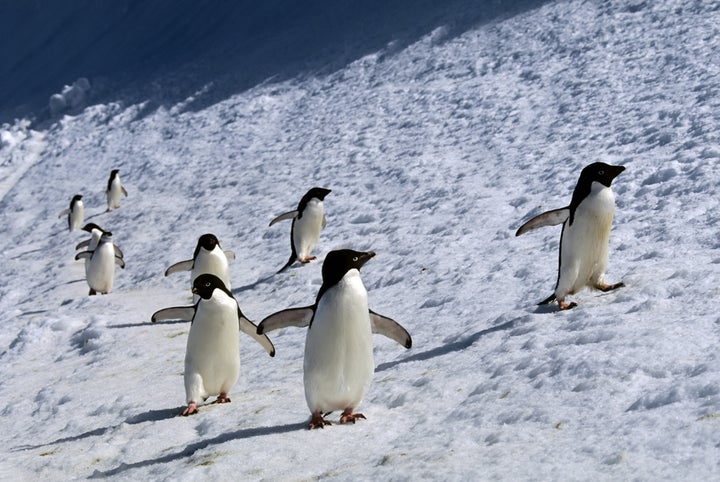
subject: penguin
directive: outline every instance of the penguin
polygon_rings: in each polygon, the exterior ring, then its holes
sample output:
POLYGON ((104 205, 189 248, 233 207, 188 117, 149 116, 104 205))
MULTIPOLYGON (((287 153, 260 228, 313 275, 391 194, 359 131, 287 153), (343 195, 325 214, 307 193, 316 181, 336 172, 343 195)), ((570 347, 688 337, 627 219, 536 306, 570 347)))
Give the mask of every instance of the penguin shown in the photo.
POLYGON ((569 206, 545 212, 524 223, 516 232, 516 236, 543 226, 563 224, 560 242, 558 276, 554 292, 538 305, 545 305, 557 299, 560 311, 578 306, 575 302, 567 303, 565 298, 587 287, 605 292, 623 287, 624 283, 607 284, 604 279, 608 258, 609 237, 615 208, 615 201, 611 186, 612 181, 625 170, 625 166, 614 166, 599 161, 587 166, 582 170, 569 206))
POLYGON ((66 215, 67 215, 68 225, 69 232, 79 229, 83 222, 84 216, 84 206, 82 200, 82 195, 77 195, 73 196, 73 197, 70 203, 69 208, 64 210, 59 214, 58 219, 66 215))
MULTIPOLYGON (((87 248, 88 251, 93 251, 97 246, 100 240, 101 236, 105 231, 96 224, 94 223, 89 223, 84 226, 81 229, 91 234, 91 238, 77 244, 75 249, 87 248)), ((115 255, 120 258, 125 258, 120 248, 113 244, 115 255)), ((85 259, 86 264, 89 260, 85 259)))
POLYGON ((89 295, 92 296, 99 292, 102 294, 107 294, 111 291, 114 281, 114 266, 117 264, 124 269, 125 265, 123 258, 116 255, 111 232, 103 232, 96 248, 91 251, 86 251, 79 253, 75 256, 75 260, 84 259, 88 260, 85 266, 86 278, 88 284, 90 288, 89 295))
POLYGON ((354 412, 361 402, 374 374, 373 350, 371 337, 372 333, 382 334, 409 349, 413 345, 408 331, 393 320, 369 309, 366 290, 361 279, 359 269, 376 254, 345 249, 328 252, 322 267, 323 282, 319 290, 314 305, 287 309, 268 316, 258 326, 257 333, 261 334, 289 326, 308 327, 305 345, 303 370, 306 401, 312 415, 308 429, 323 428, 331 423, 322 415, 337 410, 342 410, 340 423, 346 423, 365 418, 363 414, 354 412))
POLYGON ((202 274, 194 280, 192 291, 200 297, 194 306, 171 307, 156 311, 152 316, 152 322, 163 320, 179 319, 192 321, 187 341, 185 361, 184 381, 187 405, 179 415, 186 416, 198 413, 198 404, 212 396, 217 397, 214 403, 227 403, 231 401, 227 395, 238 379, 240 370, 239 333, 242 332, 249 335, 262 346, 272 358, 275 354, 274 346, 267 335, 257 335, 257 326, 243 315, 236 300, 220 278, 212 274, 202 274))
POLYGON ((324 199, 332 190, 313 186, 301 199, 296 210, 290 211, 279 215, 270 222, 269 226, 286 219, 292 219, 290 239, 291 253, 289 260, 277 273, 282 272, 293 264, 296 260, 304 264, 316 259, 314 256, 309 255, 319 239, 320 232, 326 225, 323 204, 324 199))
POLYGON ((119 169, 113 169, 110 174, 106 190, 107 204, 107 208, 106 213, 120 207, 120 198, 122 193, 126 197, 128 196, 126 189, 122 186, 119 175, 119 169))
MULTIPOLYGON (((165 276, 181 271, 191 271, 191 279, 190 281, 191 289, 194 285, 194 281, 200 274, 207 273, 213 274, 222 280, 227 289, 231 288, 229 277, 229 271, 228 260, 235 259, 235 254, 231 251, 223 251, 220 245, 218 238, 212 233, 202 234, 198 240, 192 259, 179 262, 172 265, 165 272, 165 276)), ((197 297, 194 297, 194 301, 197 301, 197 297)))

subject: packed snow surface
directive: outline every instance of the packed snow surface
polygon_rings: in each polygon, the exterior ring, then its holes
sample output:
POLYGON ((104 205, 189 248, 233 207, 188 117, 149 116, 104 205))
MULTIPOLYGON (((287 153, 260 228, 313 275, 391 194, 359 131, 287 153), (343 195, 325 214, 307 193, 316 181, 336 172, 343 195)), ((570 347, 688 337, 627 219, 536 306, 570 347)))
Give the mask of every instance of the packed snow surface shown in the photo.
MULTIPOLYGON (((720 195, 720 8, 715 0, 555 0, 516 9, 461 29, 442 24, 406 43, 387 45, 330 68, 277 77, 237 90, 223 74, 187 95, 179 95, 203 76, 202 61, 164 70, 152 83, 123 79, 84 106, 53 117, 8 122, 0 127, 0 392, 2 400, 1 480, 60 480, 108 477, 125 480, 313 480, 707 480, 720 478, 720 195), (414 337, 411 350, 376 334, 374 379, 359 409, 368 419, 309 432, 302 380, 305 329, 289 328, 269 334, 278 352, 273 359, 241 333, 241 375, 226 405, 203 404, 198 415, 178 417, 185 402, 182 373, 188 322, 149 322, 154 310, 191 303, 187 274, 162 275, 168 266, 191 257, 199 235, 213 232, 237 258, 229 262, 233 291, 245 315, 257 322, 279 309, 312 304, 322 281, 321 264, 327 251, 345 247, 378 253, 361 271, 371 309, 399 321, 414 337), (566 312, 537 305, 555 286, 560 227, 547 227, 515 238, 514 231, 534 214, 568 205, 581 168, 596 160, 627 167, 612 183, 616 199, 607 282, 625 281, 626 287, 606 294, 585 290, 571 297, 579 306, 566 312), (109 230, 126 258, 109 295, 89 297, 82 261, 74 261, 75 245, 89 236, 83 231, 68 232, 59 214, 75 194, 83 194, 86 220, 109 230), (318 260, 274 274, 289 257, 289 221, 267 227, 275 216, 295 208, 300 197, 313 185, 333 189, 324 201, 327 223, 314 252, 318 260), (105 189, 110 169, 118 169, 128 193, 120 208, 106 214, 105 189)), ((466 13, 471 4, 458 3, 458 23, 466 13)))

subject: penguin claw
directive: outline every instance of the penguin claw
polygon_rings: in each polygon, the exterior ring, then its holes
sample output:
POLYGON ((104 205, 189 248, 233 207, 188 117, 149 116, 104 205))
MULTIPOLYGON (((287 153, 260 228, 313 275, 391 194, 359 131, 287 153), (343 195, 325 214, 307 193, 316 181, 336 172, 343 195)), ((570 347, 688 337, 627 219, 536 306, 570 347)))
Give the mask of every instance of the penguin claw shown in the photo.
POLYGON ((346 409, 343 413, 340 419, 340 424, 348 423, 350 422, 354 424, 357 419, 367 419, 364 415, 360 413, 352 413, 352 410, 346 409))
POLYGON ((213 403, 216 404, 229 403, 232 401, 231 400, 226 394, 222 394, 222 392, 216 399, 213 403))
POLYGON ((324 426, 328 425, 332 425, 331 422, 324 419, 321 413, 313 413, 311 420, 308 426, 309 430, 320 428, 324 428, 324 426))
POLYGON ((187 416, 192 415, 198 413, 198 411, 197 404, 194 402, 190 402, 186 408, 179 414, 182 416, 187 416))
POLYGON ((608 292, 625 286, 623 282, 617 282, 619 283, 611 284, 603 284, 605 283, 596 286, 597 289, 604 292, 608 292))
POLYGON ((568 310, 573 308, 577 306, 577 302, 566 303, 563 301, 558 301, 559 309, 562 311, 568 310))
POLYGON ((308 256, 304 258, 297 260, 304 264, 306 264, 316 259, 316 256, 308 256))

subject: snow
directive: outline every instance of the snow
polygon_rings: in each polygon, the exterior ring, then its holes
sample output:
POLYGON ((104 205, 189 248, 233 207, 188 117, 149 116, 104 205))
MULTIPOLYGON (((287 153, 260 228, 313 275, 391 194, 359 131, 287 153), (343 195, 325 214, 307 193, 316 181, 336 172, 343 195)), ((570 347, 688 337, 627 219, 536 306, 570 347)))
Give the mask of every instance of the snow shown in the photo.
MULTIPOLYGON (((110 76, 89 106, 54 117, 23 118, 0 125, 0 243, 0 395, 3 399, 0 480, 107 478, 123 480, 190 480, 219 477, 247 480, 386 480, 704 480, 720 476, 719 237, 720 121, 720 10, 715 1, 559 1, 518 3, 501 14, 482 17, 469 3, 455 2, 456 12, 425 33, 407 33, 390 42, 386 25, 378 26, 378 39, 361 46, 347 38, 315 59, 321 68, 261 79, 239 88, 233 64, 207 78, 208 52, 180 68, 167 64, 151 81, 110 76), (270 333, 278 354, 272 359, 248 337, 240 335, 241 374, 227 404, 202 406, 196 417, 177 416, 185 402, 182 375, 187 323, 148 321, 157 309, 191 303, 187 277, 162 275, 173 262, 191 257, 197 238, 209 231, 238 256, 229 264, 233 291, 245 315, 257 322, 276 310, 311 304, 321 284, 321 263, 328 250, 346 247, 378 253, 362 270, 371 309, 399 321, 414 337, 410 351, 381 336, 374 337, 376 373, 360 409, 368 419, 309 432, 302 382, 303 329, 270 333), (625 281, 626 287, 610 293, 584 291, 572 297, 579 306, 565 313, 535 304, 551 293, 556 277, 559 226, 514 237, 515 230, 533 215, 568 204, 580 169, 595 160, 627 166, 613 184, 616 200, 607 282, 625 281), (82 261, 74 261, 74 246, 88 234, 68 231, 57 215, 76 192, 84 195, 86 220, 111 231, 127 262, 109 295, 88 297, 82 261), (312 185, 333 189, 324 202, 328 223, 314 252, 319 260, 275 275, 289 255, 289 225, 267 227, 273 216, 292 208, 312 185), (111 169, 120 169, 128 194, 120 208, 106 214, 104 190, 111 169), (337 48, 358 54, 342 64, 337 48)), ((82 76, 95 88, 94 72, 76 72, 69 68, 47 97, 82 76)), ((294 39, 292 29, 278 29, 275 46, 294 39)), ((89 41, 83 44, 90 57, 98 57, 89 41)), ((43 63, 41 45, 36 45, 37 66, 43 63)), ((67 8, 75 26, 83 17, 67 8)), ((6 99, 0 112, 15 111, 6 99)), ((283 1, 266 8, 282 12, 283 1)))

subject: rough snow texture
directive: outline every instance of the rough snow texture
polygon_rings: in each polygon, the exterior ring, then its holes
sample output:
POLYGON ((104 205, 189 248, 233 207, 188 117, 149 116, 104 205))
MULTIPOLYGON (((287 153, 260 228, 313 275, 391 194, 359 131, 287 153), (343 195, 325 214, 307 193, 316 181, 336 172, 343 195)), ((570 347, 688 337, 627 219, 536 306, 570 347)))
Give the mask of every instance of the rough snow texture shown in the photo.
POLYGON ((709 480, 720 476, 720 361, 718 357, 720 273, 720 61, 720 11, 716 1, 566 1, 552 1, 460 31, 441 27, 406 46, 378 50, 327 74, 268 81, 240 92, 211 86, 176 103, 168 102, 194 76, 191 64, 181 74, 171 70, 151 85, 118 85, 114 96, 73 115, 32 126, 19 123, 2 126, 0 210, 0 397, 3 401, 0 479, 53 480, 109 476, 129 480, 267 479, 412 480, 709 480), (303 329, 288 329, 271 335, 278 354, 272 359, 245 335, 240 340, 242 371, 230 404, 205 406, 192 418, 177 417, 184 400, 182 373, 187 323, 149 323, 155 309, 191 302, 185 276, 162 277, 167 266, 190 256, 199 235, 212 231, 238 258, 229 264, 234 291, 245 315, 256 321, 281 308, 311 304, 321 283, 321 262, 328 250, 345 246, 378 253, 362 270, 371 308, 402 323, 414 337, 409 351, 382 337, 375 336, 376 374, 360 410, 368 420, 309 432, 302 383, 303 329), (560 227, 513 237, 516 227, 536 213, 568 204, 580 168, 594 160, 628 167, 613 183, 618 204, 610 243, 608 282, 624 281, 627 287, 606 294, 584 291, 573 297, 580 305, 567 313, 534 305, 553 291, 560 227), (57 215, 74 193, 84 194, 87 219, 112 232, 126 259, 111 295, 88 297, 82 263, 72 259, 83 232, 67 233, 57 215), (315 250, 319 260, 273 276, 289 255, 289 225, 266 226, 275 214, 293 208, 304 191, 315 185, 333 189, 325 202, 328 223, 315 250), (129 194, 119 210, 104 214, 104 186, 112 168, 119 168, 129 194))

